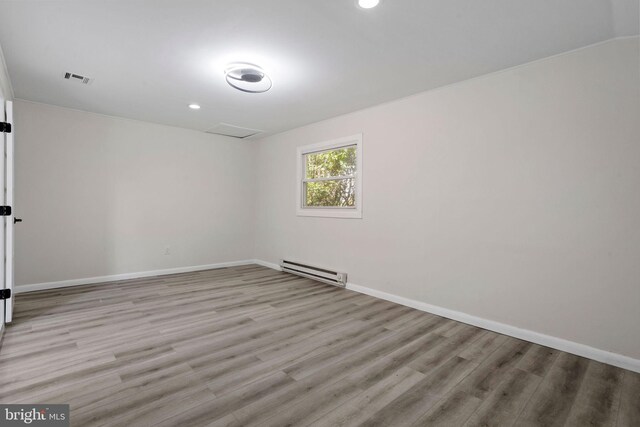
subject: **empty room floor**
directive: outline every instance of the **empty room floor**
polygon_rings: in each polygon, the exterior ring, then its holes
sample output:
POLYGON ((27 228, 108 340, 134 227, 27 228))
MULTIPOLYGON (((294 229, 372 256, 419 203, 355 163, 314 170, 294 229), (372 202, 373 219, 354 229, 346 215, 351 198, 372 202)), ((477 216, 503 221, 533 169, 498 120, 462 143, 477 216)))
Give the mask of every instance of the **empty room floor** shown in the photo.
POLYGON ((18 295, 14 323, 7 328, 0 352, 0 400, 6 403, 70 403, 72 426, 201 426, 369 425, 390 426, 419 425, 505 425, 640 426, 640 374, 571 355, 361 294, 253 265, 22 294, 18 295))

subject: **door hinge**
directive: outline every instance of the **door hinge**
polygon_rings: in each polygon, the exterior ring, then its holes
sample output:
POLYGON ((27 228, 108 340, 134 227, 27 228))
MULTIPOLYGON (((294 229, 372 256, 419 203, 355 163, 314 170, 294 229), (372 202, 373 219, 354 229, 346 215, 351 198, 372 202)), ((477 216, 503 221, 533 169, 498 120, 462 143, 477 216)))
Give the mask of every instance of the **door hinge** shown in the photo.
POLYGON ((11 289, 4 289, 0 290, 0 300, 6 300, 11 298, 11 289))
POLYGON ((0 216, 9 216, 12 214, 12 210, 11 206, 0 206, 0 216))
POLYGON ((11 123, 5 122, 0 122, 0 132, 3 133, 11 133, 12 129, 11 123))

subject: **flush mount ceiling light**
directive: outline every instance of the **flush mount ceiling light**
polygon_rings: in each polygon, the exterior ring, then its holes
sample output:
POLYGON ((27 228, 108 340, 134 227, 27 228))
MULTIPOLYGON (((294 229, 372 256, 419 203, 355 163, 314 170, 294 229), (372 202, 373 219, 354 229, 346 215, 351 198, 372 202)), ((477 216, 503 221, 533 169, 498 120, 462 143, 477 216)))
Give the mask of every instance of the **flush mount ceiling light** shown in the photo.
POLYGON ((228 84, 234 88, 247 93, 260 93, 267 92, 272 86, 272 81, 262 68, 254 64, 246 63, 231 63, 225 69, 225 78, 228 84))
POLYGON ((200 105, 196 104, 189 104, 188 108, 195 110, 199 110, 201 108, 200 105))
POLYGON ((379 4, 379 0, 358 0, 358 3, 360 7, 366 9, 370 9, 375 7, 379 4))

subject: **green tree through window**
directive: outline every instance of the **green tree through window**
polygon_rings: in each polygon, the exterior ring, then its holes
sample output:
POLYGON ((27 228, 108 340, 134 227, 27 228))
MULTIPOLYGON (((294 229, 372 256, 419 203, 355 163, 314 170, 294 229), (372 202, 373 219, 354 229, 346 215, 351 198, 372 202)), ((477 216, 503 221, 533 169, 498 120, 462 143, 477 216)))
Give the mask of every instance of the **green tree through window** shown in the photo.
POLYGON ((356 157, 356 145, 342 148, 314 153, 305 154, 305 176, 304 185, 305 207, 341 207, 346 208, 355 207, 355 177, 357 164, 356 157))

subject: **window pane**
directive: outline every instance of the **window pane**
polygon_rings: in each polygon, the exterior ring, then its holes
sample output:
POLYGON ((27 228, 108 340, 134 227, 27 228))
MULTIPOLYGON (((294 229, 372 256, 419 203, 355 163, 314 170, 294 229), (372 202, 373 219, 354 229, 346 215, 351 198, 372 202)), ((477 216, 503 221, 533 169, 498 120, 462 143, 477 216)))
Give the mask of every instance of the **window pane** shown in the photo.
POLYGON ((315 153, 306 154, 306 178, 309 179, 330 177, 345 176, 355 174, 356 168, 356 146, 351 146, 333 150, 315 153))
POLYGON ((305 183, 305 206, 310 207, 355 207, 355 179, 349 178, 350 179, 332 180, 305 183))

